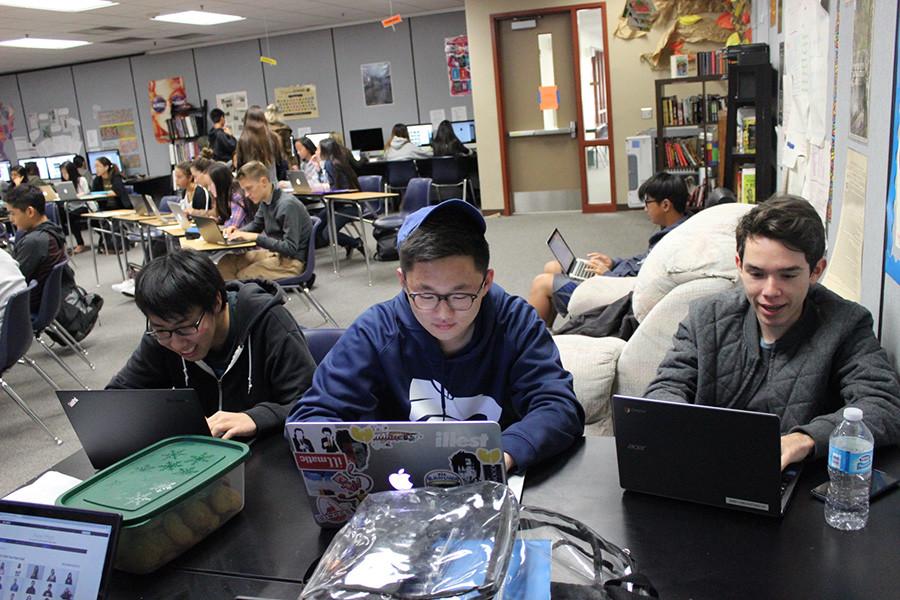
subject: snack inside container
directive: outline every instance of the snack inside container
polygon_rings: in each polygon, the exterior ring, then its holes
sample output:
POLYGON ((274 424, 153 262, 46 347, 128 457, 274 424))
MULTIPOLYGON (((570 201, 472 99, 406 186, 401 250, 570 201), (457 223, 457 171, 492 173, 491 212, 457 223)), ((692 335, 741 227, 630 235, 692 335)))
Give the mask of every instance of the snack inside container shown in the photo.
POLYGON ((244 504, 244 463, 250 455, 249 447, 243 443, 202 436, 176 436, 156 443, 106 468, 59 497, 56 505, 120 513, 123 521, 115 563, 117 569, 136 574, 145 574, 156 570, 199 542, 240 511, 244 504))

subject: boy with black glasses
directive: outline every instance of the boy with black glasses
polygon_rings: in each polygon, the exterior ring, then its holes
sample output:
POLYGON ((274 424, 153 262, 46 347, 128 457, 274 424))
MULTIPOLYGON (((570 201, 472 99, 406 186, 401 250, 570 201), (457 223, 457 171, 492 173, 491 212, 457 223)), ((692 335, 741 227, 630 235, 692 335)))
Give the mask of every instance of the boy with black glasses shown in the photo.
POLYGON ((344 334, 316 370, 312 386, 295 406, 288 421, 359 421, 496 420, 503 430, 503 449, 507 470, 524 469, 565 449, 583 434, 584 413, 573 392, 571 375, 562 368, 556 346, 533 309, 523 299, 509 295, 493 282, 494 272, 490 267, 485 222, 477 208, 456 199, 422 209, 408 216, 398 234, 401 266, 397 273, 402 290, 394 299, 368 309, 344 334))
POLYGON ((298 325, 284 306, 284 292, 274 284, 265 281, 225 282, 213 262, 201 252, 181 251, 156 258, 142 270, 135 281, 135 301, 148 323, 139 345, 125 366, 108 384, 107 389, 195 388, 205 409, 212 434, 222 438, 247 437, 274 431, 281 427, 292 403, 309 387, 315 365, 298 325))

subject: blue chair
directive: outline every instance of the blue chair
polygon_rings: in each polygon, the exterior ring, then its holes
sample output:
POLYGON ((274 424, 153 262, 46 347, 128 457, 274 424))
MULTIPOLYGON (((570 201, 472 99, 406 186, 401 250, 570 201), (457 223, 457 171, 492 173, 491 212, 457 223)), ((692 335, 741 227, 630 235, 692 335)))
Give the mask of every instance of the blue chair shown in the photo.
POLYGON ((407 189, 400 208, 400 213, 388 215, 376 219, 374 226, 377 229, 395 229, 399 230, 407 215, 430 204, 430 193, 432 180, 429 178, 413 178, 408 183, 407 189))
MULTIPOLYGON (((432 186, 438 191, 438 203, 443 199, 440 194, 441 189, 449 187, 453 188, 462 187, 462 200, 467 202, 467 191, 472 184, 469 178, 468 166, 471 162, 465 158, 455 157, 442 157, 431 160, 432 173, 432 186)), ((474 190, 471 198, 474 200, 474 190)))
POLYGON ((401 199, 411 180, 420 176, 416 164, 415 160, 401 160, 399 161, 386 161, 386 174, 387 180, 384 191, 391 192, 396 189, 401 191, 401 199))
POLYGON ((288 291, 292 290, 300 292, 319 313, 325 320, 330 322, 336 327, 340 327, 324 307, 312 294, 310 290, 315 279, 315 240, 319 230, 323 224, 322 220, 317 217, 310 217, 312 224, 312 230, 310 235, 304 272, 296 276, 276 280, 277 284, 288 291))
POLYGON ((36 282, 32 281, 29 287, 11 295, 7 302, 0 330, 0 386, 27 415, 53 438, 57 445, 61 445, 62 441, 52 433, 40 418, 2 377, 11 367, 18 363, 27 363, 55 389, 60 389, 35 362, 25 355, 33 342, 33 335, 31 331, 30 304, 30 294, 36 287, 36 282))
MULTIPOLYGON (((358 177, 360 191, 371 192, 380 192, 384 191, 383 177, 380 175, 366 175, 358 177)), ((364 218, 372 219, 377 218, 377 215, 384 212, 384 199, 368 201, 364 203, 364 209, 363 214, 364 218)))
MULTIPOLYGON (((54 266, 44 283, 39 310, 37 314, 31 316, 33 337, 60 367, 64 369, 83 389, 89 389, 69 366, 54 352, 44 340, 42 334, 46 329, 54 327, 54 321, 61 307, 62 299, 62 274, 69 261, 62 261, 54 266)), ((78 353, 85 360, 82 354, 78 353)))
POLYGON ((343 334, 346 329, 323 328, 321 329, 301 329, 304 335, 311 354, 316 364, 319 365, 334 345, 343 334))
POLYGON ((60 219, 59 208, 55 202, 47 202, 45 205, 45 214, 50 221, 56 225, 62 227, 62 223, 60 219))
POLYGON ((157 205, 160 213, 172 213, 169 203, 170 201, 177 203, 181 200, 180 196, 176 195, 167 195, 161 197, 157 205))

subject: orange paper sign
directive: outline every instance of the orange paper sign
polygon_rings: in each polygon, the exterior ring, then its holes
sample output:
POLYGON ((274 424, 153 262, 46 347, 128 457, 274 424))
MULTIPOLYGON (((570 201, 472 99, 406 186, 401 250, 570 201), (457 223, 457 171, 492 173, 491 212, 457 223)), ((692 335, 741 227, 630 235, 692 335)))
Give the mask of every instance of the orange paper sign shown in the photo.
POLYGON ((387 18, 386 18, 381 21, 384 28, 391 27, 398 24, 402 23, 402 18, 400 14, 396 14, 387 18))
POLYGON ((541 86, 539 89, 539 110, 556 110, 559 106, 558 86, 541 86))

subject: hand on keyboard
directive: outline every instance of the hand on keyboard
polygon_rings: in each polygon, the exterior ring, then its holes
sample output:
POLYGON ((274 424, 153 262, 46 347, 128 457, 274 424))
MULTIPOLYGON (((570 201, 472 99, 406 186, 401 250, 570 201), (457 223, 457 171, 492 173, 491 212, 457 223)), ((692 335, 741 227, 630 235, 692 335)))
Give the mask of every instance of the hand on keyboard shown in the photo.
POLYGON ((601 275, 609 271, 613 262, 611 258, 601 253, 588 253, 589 270, 596 275, 601 275))

